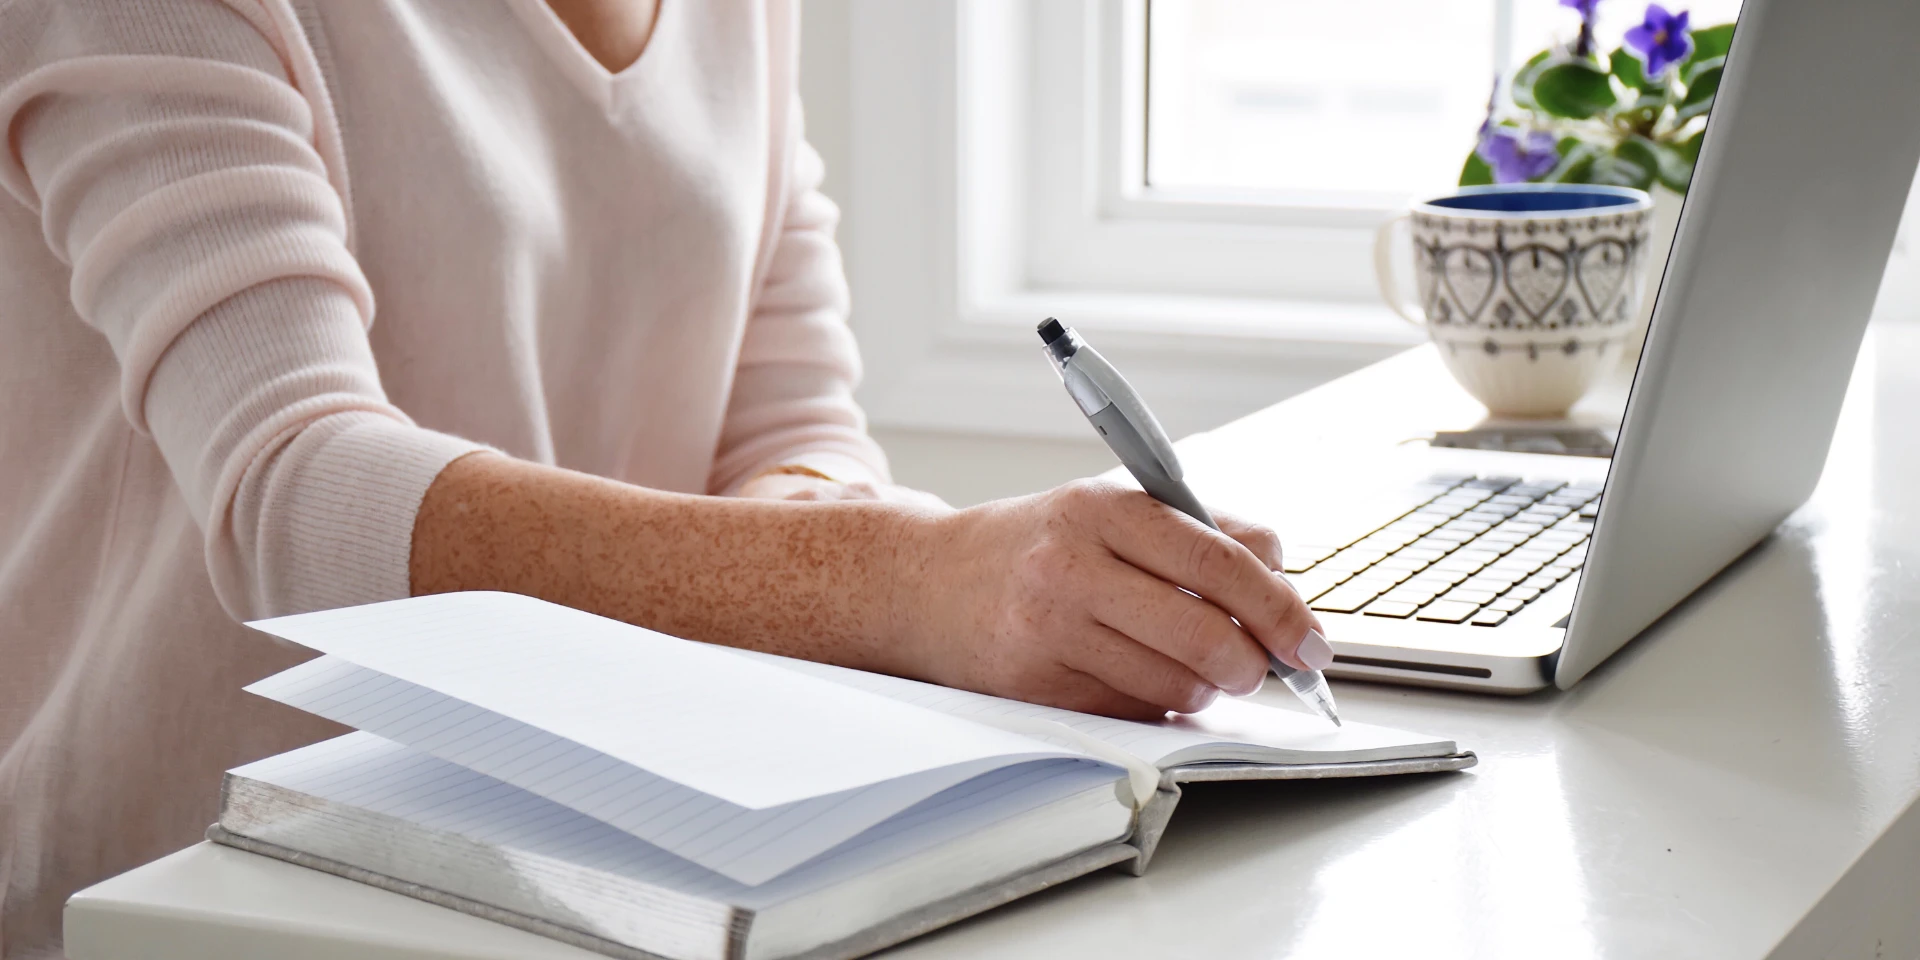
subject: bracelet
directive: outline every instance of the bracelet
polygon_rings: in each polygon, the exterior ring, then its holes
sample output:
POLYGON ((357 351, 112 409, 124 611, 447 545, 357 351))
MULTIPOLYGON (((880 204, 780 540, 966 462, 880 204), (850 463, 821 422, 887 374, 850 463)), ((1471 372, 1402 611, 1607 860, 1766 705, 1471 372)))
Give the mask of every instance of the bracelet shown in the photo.
POLYGON ((762 477, 773 475, 792 475, 809 477, 833 483, 841 483, 837 479, 815 469, 799 464, 780 464, 763 469, 745 481, 749 483, 762 477))

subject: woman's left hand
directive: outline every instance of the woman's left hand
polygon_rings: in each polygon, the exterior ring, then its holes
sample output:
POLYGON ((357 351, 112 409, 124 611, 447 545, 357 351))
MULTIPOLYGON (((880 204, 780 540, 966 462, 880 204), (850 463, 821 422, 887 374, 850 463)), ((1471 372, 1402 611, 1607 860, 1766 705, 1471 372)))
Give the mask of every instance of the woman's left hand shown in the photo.
POLYGON ((946 512, 953 509, 936 495, 894 484, 879 484, 863 481, 846 483, 812 475, 784 473, 766 473, 744 483, 736 495, 746 498, 815 501, 875 500, 946 512))

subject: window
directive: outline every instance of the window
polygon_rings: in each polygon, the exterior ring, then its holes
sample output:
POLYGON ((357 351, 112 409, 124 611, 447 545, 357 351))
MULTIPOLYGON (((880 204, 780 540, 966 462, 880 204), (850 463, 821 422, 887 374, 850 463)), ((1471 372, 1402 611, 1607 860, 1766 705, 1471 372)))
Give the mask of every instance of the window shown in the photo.
MULTIPOLYGON (((1484 113, 1494 74, 1507 74, 1535 52, 1573 37, 1579 15, 1551 0, 1348 0, 1342 4, 1306 0, 1160 0, 1146 9, 1146 157, 1141 186, 1174 194, 1210 192, 1252 203, 1399 207, 1408 197, 1442 191, 1454 182, 1484 113)), ((1644 6, 1628 0, 1601 3, 1596 33, 1602 49, 1613 50, 1644 6)), ((1669 3, 1688 10, 1699 25, 1733 21, 1739 0, 1669 3)))
MULTIPOLYGON (((1496 71, 1578 31, 1578 14, 1553 0, 929 0, 913 3, 857 3, 849 7, 850 164, 846 227, 857 331, 868 359, 863 401, 877 424, 1080 437, 1086 429, 1057 401, 1058 384, 1035 374, 1033 323, 1055 313, 1090 332, 1141 387, 1174 434, 1213 426, 1426 339, 1379 304, 1371 262, 1374 229, 1413 197, 1449 188, 1472 146, 1496 71)), ((1610 51, 1643 13, 1645 0, 1600 0, 1599 41, 1610 51)), ((1669 0, 1707 23, 1733 19, 1739 0, 1669 0)))

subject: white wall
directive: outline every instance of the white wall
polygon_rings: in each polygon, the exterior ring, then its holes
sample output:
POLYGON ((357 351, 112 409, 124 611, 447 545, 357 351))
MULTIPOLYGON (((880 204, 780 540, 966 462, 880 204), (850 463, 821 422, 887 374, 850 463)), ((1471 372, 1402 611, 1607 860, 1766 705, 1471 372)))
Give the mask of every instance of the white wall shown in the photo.
MULTIPOLYGON (((959 506, 1046 489, 1075 478, 1102 472, 1116 463, 1089 430, 1086 441, 1067 442, 878 428, 872 432, 889 453, 897 481, 932 492, 959 506)), ((857 187, 849 181, 850 102, 848 0, 806 0, 803 6, 801 91, 807 114, 808 137, 826 162, 825 194, 844 203, 857 187)), ((851 248, 843 225, 842 247, 851 248)), ((849 273, 857 272, 861 265, 849 261, 849 273)))

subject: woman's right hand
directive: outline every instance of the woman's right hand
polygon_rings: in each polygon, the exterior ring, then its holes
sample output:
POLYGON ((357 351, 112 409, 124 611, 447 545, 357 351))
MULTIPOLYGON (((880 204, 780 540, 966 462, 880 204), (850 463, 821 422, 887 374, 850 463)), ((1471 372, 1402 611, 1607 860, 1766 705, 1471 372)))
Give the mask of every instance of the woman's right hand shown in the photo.
POLYGON ((1072 709, 1140 719, 1202 709, 1221 692, 1240 696, 1258 689, 1268 671, 1268 650, 1295 667, 1325 668, 1333 658, 1318 620, 1280 574, 1280 541, 1266 528, 1218 515, 1219 533, 1133 489, 1098 481, 1079 481, 1039 495, 993 502, 949 514, 923 517, 911 537, 918 547, 903 575, 900 631, 919 675, 942 684, 1072 709))

